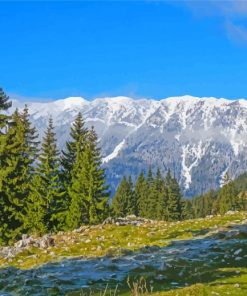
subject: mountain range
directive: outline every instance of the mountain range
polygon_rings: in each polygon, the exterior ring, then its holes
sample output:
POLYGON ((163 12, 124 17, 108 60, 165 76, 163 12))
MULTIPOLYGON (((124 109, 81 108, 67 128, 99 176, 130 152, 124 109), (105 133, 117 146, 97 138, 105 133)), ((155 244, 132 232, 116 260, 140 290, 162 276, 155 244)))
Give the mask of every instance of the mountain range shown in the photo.
POLYGON ((189 96, 173 97, 160 100, 144 99, 137 100, 127 97, 114 97, 100 98, 90 101, 80 97, 74 97, 48 102, 26 102, 14 100, 10 113, 16 108, 22 109, 27 104, 33 122, 38 130, 41 138, 46 128, 49 119, 52 115, 56 129, 59 149, 62 149, 69 136, 70 127, 79 111, 83 114, 87 126, 93 125, 98 133, 103 159, 103 165, 106 169, 107 178, 113 191, 123 175, 132 175, 134 179, 141 170, 147 171, 150 165, 155 170, 158 166, 164 174, 170 169, 178 180, 184 195, 190 197, 204 192, 210 189, 220 188, 222 178, 227 171, 232 178, 247 170, 247 101, 243 99, 235 100, 219 99, 211 97, 207 98, 201 98, 189 96))

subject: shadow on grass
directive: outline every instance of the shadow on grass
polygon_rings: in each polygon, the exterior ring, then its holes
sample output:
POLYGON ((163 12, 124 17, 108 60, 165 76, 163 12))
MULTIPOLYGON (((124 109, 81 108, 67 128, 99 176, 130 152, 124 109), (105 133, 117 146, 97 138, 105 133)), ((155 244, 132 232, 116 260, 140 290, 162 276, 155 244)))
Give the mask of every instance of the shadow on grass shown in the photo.
MULTIPOLYGON (((123 294, 128 292, 127 278, 129 277, 131 281, 135 281, 142 277, 146 280, 149 290, 158 291, 168 290, 188 286, 197 283, 210 283, 217 280, 222 281, 230 277, 236 276, 236 272, 228 270, 224 271, 218 269, 247 267, 247 238, 243 228, 247 226, 240 225, 232 227, 227 231, 223 231, 209 235, 205 238, 201 238, 176 241, 165 247, 152 246, 143 248, 135 252, 127 251, 122 256, 116 257, 110 255, 101 258, 77 259, 67 259, 60 262, 53 263, 49 263, 39 267, 27 270, 20 270, 16 268, 6 268, 0 269, 0 295, 85 295, 102 291, 108 285, 109 291, 114 289, 118 284, 118 294, 123 294)), ((242 271, 242 275, 247 274, 242 271)))

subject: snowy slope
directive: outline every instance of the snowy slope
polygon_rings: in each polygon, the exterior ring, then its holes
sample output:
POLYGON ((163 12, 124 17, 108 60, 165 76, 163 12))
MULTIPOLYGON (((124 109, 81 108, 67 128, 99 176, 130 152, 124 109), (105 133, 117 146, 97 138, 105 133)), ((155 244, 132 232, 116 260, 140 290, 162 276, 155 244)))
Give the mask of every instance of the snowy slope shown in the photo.
MULTIPOLYGON (((26 102, 30 110, 31 118, 42 135, 47 125, 48 117, 52 116, 55 124, 60 148, 64 147, 64 143, 68 138, 69 129, 77 113, 81 110, 88 126, 94 125, 101 141, 103 161, 106 168, 109 180, 114 186, 123 173, 135 176, 140 170, 145 169, 150 165, 161 168, 164 173, 170 168, 179 180, 185 194, 189 196, 203 192, 210 188, 217 188, 220 184, 223 172, 228 171, 233 177, 247 169, 247 101, 243 99, 233 101, 225 99, 207 98, 199 98, 188 96, 167 98, 160 101, 148 99, 135 100, 128 97, 97 98, 91 102, 79 97, 73 97, 48 103, 26 102)), ((23 108, 24 104, 14 100, 13 108, 23 108)))

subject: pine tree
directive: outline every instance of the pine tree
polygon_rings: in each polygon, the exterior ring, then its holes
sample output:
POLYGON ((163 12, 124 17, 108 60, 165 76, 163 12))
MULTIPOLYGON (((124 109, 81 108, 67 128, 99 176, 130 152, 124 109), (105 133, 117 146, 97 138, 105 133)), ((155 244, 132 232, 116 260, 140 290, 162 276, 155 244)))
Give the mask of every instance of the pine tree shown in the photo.
POLYGON ((33 158, 29 154, 29 149, 27 145, 26 132, 26 126, 20 114, 16 111, 12 117, 12 121, 4 142, 3 153, 4 162, 2 163, 0 179, 0 195, 2 199, 2 208, 4 220, 4 226, 2 232, 2 239, 8 242, 20 236, 23 230, 23 224, 25 213, 26 202, 30 191, 30 185, 31 177, 30 173, 33 162, 33 158))
MULTIPOLYGON (((30 121, 30 117, 29 112, 27 105, 25 105, 23 112, 19 114, 23 123, 24 129, 24 136, 25 142, 24 146, 23 157, 25 157, 29 159, 30 164, 33 164, 37 158, 39 149, 38 148, 38 147, 40 143, 38 139, 38 135, 37 130, 35 127, 33 127, 30 121)), ((29 172, 30 175, 33 170, 33 166, 29 166, 30 171, 29 172)))
POLYGON ((143 217, 145 217, 147 216, 148 208, 148 201, 147 203, 148 197, 148 185, 143 172, 141 172, 137 179, 137 180, 134 191, 135 192, 137 207, 136 215, 143 217))
POLYGON ((179 186, 175 178, 172 177, 170 170, 169 170, 165 179, 165 183, 167 188, 168 197, 167 202, 167 206, 168 220, 171 221, 175 221, 180 219, 181 217, 182 212, 181 195, 179 186))
POLYGON ((152 169, 150 166, 148 171, 147 178, 147 183, 149 187, 149 189, 152 185, 154 179, 153 178, 153 174, 152 169))
POLYGON ((220 214, 223 214, 230 210, 237 210, 237 197, 238 193, 233 181, 229 181, 231 182, 227 182, 226 185, 223 186, 219 192, 217 200, 218 209, 220 214))
POLYGON ((237 210, 244 211, 246 211, 247 209, 247 192, 245 191, 243 191, 239 193, 237 199, 237 210))
MULTIPOLYGON (((6 233, 6 229, 8 225, 7 220, 8 222, 8 214, 6 210, 6 195, 3 191, 3 185, 4 177, 6 173, 6 170, 8 165, 6 157, 8 153, 6 149, 6 135, 9 123, 9 121, 10 117, 3 113, 5 112, 10 108, 12 104, 8 97, 0 87, 0 169, 1 167, 0 174, 0 233, 6 233)), ((4 238, 1 234, 0 239, 0 246, 4 239, 4 238)))
POLYGON ((26 223, 27 227, 31 230, 29 231, 41 233, 47 230, 45 229, 54 231, 61 229, 64 223, 63 219, 65 212, 64 198, 65 194, 62 188, 59 176, 59 152, 57 148, 53 122, 52 118, 50 118, 47 130, 45 133, 39 157, 35 176, 33 181, 32 192, 29 199, 26 223), (39 211, 39 215, 34 219, 30 218, 35 215, 35 211, 39 211))
POLYGON ((4 112, 8 110, 12 105, 12 103, 9 99, 9 98, 4 92, 2 88, 0 88, 0 136, 3 135, 6 130, 7 125, 10 118, 9 116, 3 113, 4 112))
POLYGON ((181 217, 183 220, 192 219, 194 218, 194 214, 193 207, 191 200, 185 199, 186 200, 182 200, 182 215, 181 217))
POLYGON ((129 214, 129 210, 128 212, 131 196, 132 198, 132 193, 131 193, 128 179, 124 176, 121 181, 114 196, 112 200, 112 207, 114 215, 118 217, 124 217, 129 214))
POLYGON ((72 175, 72 170, 76 161, 77 155, 76 156, 78 148, 80 150, 78 151, 83 151, 86 142, 88 131, 86 127, 85 129, 85 124, 81 113, 79 112, 72 126, 70 133, 70 141, 66 141, 66 149, 62 151, 61 162, 61 176, 66 188, 71 184, 72 175))
POLYGON ((155 211, 156 213, 156 218, 160 220, 167 220, 167 210, 168 194, 166 186, 161 174, 160 170, 158 169, 156 174, 155 183, 156 190, 157 194, 157 199, 155 211))
MULTIPOLYGON (((97 145, 97 135, 92 127, 88 134, 86 143, 83 150, 81 150, 81 139, 78 140, 77 144, 76 159, 71 175, 72 175, 71 184, 68 188, 69 197, 71 201, 67 216, 67 227, 71 229, 79 227, 82 223, 89 223, 94 224, 100 222, 106 217, 108 209, 107 203, 109 198, 108 186, 105 183, 105 172, 101 165, 101 159, 100 150, 97 145)), ((84 138, 84 135, 80 136, 84 138)))

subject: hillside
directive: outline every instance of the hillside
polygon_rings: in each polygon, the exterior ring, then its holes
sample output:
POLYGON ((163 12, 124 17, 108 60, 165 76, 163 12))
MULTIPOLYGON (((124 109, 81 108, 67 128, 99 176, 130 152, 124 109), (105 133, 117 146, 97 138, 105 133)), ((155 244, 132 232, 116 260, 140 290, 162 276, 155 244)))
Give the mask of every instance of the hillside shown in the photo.
POLYGON ((148 294, 167 295, 244 295, 247 288, 247 270, 246 265, 247 251, 246 247, 247 239, 247 212, 230 212, 223 216, 212 216, 200 219, 177 222, 163 222, 147 220, 134 217, 113 220, 109 219, 106 223, 96 226, 84 226, 74 231, 41 238, 29 237, 24 237, 22 241, 17 242, 14 247, 7 247, 0 249, 0 290, 6 295, 23 295, 28 293, 32 295, 82 295, 86 295, 107 288, 107 294, 117 288, 117 295, 129 295, 132 286, 139 281, 139 288, 145 283, 139 280, 145 278, 148 294))
POLYGON ((148 99, 135 100, 127 97, 99 98, 92 101, 88 101, 79 97, 40 103, 36 102, 19 102, 14 99, 11 113, 16 107, 21 108, 27 103, 30 110, 31 119, 42 136, 47 126, 48 118, 52 114, 56 128, 59 147, 63 148, 68 136, 70 127, 77 113, 81 111, 88 126, 94 125, 99 135, 102 148, 103 162, 107 170, 107 177, 113 191, 118 183, 120 176, 131 174, 135 178, 142 169, 146 170, 150 164, 154 169, 159 165, 164 175, 169 168, 174 172, 186 196, 193 196, 211 189, 215 189, 220 186, 222 177, 227 170, 233 178, 247 170, 247 159, 246 155, 247 143, 247 104, 245 100, 233 100, 210 98, 199 98, 188 96, 167 98, 159 101, 148 99))

